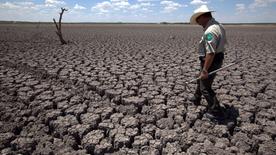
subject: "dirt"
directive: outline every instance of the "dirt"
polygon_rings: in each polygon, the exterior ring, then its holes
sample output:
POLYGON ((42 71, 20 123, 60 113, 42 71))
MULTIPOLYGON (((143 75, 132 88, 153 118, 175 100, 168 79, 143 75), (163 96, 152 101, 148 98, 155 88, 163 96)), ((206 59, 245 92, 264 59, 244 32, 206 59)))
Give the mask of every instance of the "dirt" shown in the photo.
POLYGON ((211 120, 205 117, 207 103, 204 99, 199 107, 194 105, 187 99, 192 95, 195 88, 195 83, 190 84, 187 90, 184 83, 192 79, 199 73, 199 61, 195 51, 202 32, 201 27, 178 25, 121 25, 103 24, 85 25, 73 24, 64 25, 63 30, 65 40, 69 40, 69 44, 61 46, 56 35, 54 25, 40 24, 0 24, 0 150, 1 154, 135 154, 250 154, 271 155, 276 153, 276 125, 275 121, 276 111, 276 100, 275 96, 276 86, 276 60, 275 27, 257 26, 226 26, 228 42, 224 65, 228 64, 239 58, 252 57, 232 67, 219 72, 213 85, 224 111, 225 116, 218 120, 211 120))

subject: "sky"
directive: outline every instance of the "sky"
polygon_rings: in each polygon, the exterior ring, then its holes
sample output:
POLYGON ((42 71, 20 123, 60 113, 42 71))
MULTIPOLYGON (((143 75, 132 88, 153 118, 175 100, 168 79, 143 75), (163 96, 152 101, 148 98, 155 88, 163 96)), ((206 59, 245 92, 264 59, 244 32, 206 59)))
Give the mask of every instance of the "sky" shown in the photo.
POLYGON ((54 18, 58 19, 61 6, 69 10, 63 14, 63 22, 151 22, 189 22, 190 17, 196 9, 203 5, 207 5, 210 10, 214 10, 213 16, 219 21, 225 23, 276 23, 276 0, 0 0, 0 21, 21 21, 44 22, 52 22, 53 17, 54 18))

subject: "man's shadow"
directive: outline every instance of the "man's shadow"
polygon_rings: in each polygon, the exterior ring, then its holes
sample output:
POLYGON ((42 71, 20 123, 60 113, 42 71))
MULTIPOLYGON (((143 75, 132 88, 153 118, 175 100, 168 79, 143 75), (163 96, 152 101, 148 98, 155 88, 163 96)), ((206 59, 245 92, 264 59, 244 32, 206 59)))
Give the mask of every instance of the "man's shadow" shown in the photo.
POLYGON ((223 115, 215 118, 213 121, 215 121, 217 124, 222 125, 226 125, 231 135, 233 133, 235 126, 236 128, 237 123, 237 119, 239 116, 239 112, 232 104, 231 106, 227 104, 223 104, 221 107, 221 110, 223 115))

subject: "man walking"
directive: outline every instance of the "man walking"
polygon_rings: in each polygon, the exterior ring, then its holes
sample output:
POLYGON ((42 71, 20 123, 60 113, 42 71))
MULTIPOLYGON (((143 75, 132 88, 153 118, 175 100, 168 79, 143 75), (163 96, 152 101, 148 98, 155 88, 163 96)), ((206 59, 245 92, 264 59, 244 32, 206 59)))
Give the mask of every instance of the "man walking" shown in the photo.
POLYGON ((206 100, 208 104, 206 116, 210 118, 214 118, 219 117, 222 113, 220 107, 219 102, 216 97, 216 95, 212 88, 212 84, 215 78, 215 74, 208 76, 208 72, 209 73, 221 67, 223 62, 225 49, 224 47, 226 43, 226 34, 224 29, 222 25, 215 20, 212 16, 211 12, 215 12, 208 9, 207 5, 202 5, 200 8, 196 9, 190 19, 190 24, 197 24, 203 26, 204 33, 199 43, 199 48, 198 52, 200 61, 200 65, 201 69, 199 77, 201 79, 197 81, 197 87, 194 96, 190 99, 195 105, 199 105, 201 100, 202 94, 206 100))

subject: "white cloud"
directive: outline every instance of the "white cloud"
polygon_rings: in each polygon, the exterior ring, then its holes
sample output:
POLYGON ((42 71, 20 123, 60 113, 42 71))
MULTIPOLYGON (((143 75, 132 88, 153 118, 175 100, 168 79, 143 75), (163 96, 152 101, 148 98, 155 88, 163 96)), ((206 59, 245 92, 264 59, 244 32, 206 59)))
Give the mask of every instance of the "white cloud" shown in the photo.
POLYGON ((254 2, 253 3, 249 5, 249 8, 253 9, 259 7, 266 7, 271 3, 275 3, 276 1, 276 0, 254 0, 254 2))
POLYGON ((149 2, 145 3, 140 3, 141 6, 146 6, 144 7, 153 6, 155 5, 149 2))
POLYGON ((109 0, 112 2, 128 2, 128 0, 109 0))
POLYGON ((67 4, 63 1, 59 0, 45 0, 45 5, 49 7, 54 7, 58 5, 63 5, 67 4))
POLYGON ((138 0, 138 2, 155 2, 160 0, 138 0))
POLYGON ((0 8, 3 9, 19 9, 23 10, 21 9, 30 10, 36 10, 40 9, 44 7, 44 5, 35 4, 32 2, 7 2, 3 3, 0 3, 0 8))
POLYGON ((160 4, 163 5, 164 5, 164 12, 169 13, 174 11, 180 8, 181 6, 182 8, 182 5, 178 3, 172 1, 168 1, 164 0, 166 1, 161 1, 160 4))
POLYGON ((4 2, 6 3, 0 3, 0 8, 5 9, 16 9, 21 7, 13 3, 9 2, 4 2))
POLYGON ((128 4, 128 0, 109 0, 113 3, 123 3, 127 2, 128 4))
POLYGON ((245 4, 244 4, 238 3, 240 4, 236 4, 236 9, 237 13, 241 13, 245 11, 245 4))
POLYGON ((130 8, 130 4, 129 4, 128 0, 109 0, 111 1, 106 1, 99 3, 96 4, 96 6, 92 7, 92 11, 98 11, 100 15, 101 14, 107 13, 109 12, 113 9, 115 10, 119 10, 123 9, 130 8))
POLYGON ((140 9, 144 11, 152 11, 148 9, 150 8, 147 8, 155 5, 149 2, 145 2, 147 3, 138 3, 131 5, 130 5, 129 9, 132 10, 136 10, 140 9))
POLYGON ((141 5, 137 4, 133 4, 135 5, 131 5, 130 8, 131 10, 135 10, 141 8, 141 5))
POLYGON ((208 2, 200 0, 193 0, 189 3, 193 5, 198 5, 207 4, 208 2))
POLYGON ((66 3, 64 1, 56 0, 45 0, 44 3, 40 4, 35 4, 34 2, 30 1, 13 2, 10 2, 0 3, 0 8, 3 9, 19 9, 30 10, 28 11, 32 10, 36 10, 49 8, 54 7, 61 5, 65 5, 66 3))
POLYGON ((128 0, 111 0, 109 1, 105 1, 97 4, 90 10, 97 12, 99 13, 97 14, 103 14, 108 13, 112 11, 119 11, 123 12, 134 11, 138 11, 138 10, 146 12, 152 11, 148 8, 155 5, 153 4, 145 1, 143 2, 132 4, 130 4, 128 0))
POLYGON ((110 12, 108 11, 112 8, 112 4, 108 1, 103 1, 105 2, 98 3, 96 6, 92 7, 92 10, 98 10, 100 14, 110 12))
POLYGON ((147 8, 142 8, 143 11, 151 11, 147 8))
POLYGON ((75 4, 74 9, 78 10, 82 10, 87 9, 85 7, 78 4, 75 4))
POLYGON ((110 0, 115 3, 112 3, 115 8, 115 9, 120 10, 120 9, 124 9, 130 6, 130 3, 126 0, 110 0))
POLYGON ((21 1, 17 2, 10 2, 0 3, 0 14, 4 16, 0 16, 0 20, 10 20, 29 21, 51 21, 52 17, 53 17, 57 14, 57 10, 58 11, 56 7, 50 7, 47 5, 46 5, 45 1, 42 3, 35 3, 31 1, 21 1))

